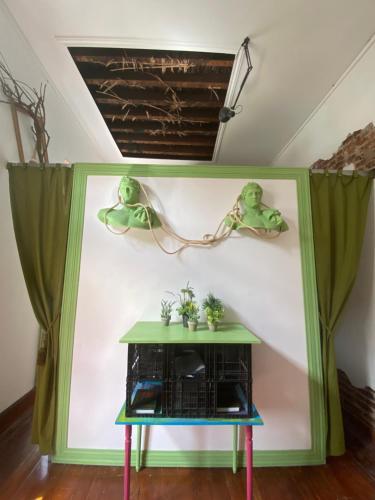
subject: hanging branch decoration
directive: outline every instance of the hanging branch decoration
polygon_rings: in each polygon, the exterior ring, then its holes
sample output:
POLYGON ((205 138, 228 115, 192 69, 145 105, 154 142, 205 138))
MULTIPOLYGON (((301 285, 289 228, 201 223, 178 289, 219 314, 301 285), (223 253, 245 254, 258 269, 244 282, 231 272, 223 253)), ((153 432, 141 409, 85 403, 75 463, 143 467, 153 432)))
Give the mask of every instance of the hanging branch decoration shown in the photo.
MULTIPOLYGON (((139 71, 157 80, 164 89, 165 99, 165 107, 155 105, 151 103, 146 99, 142 102, 135 103, 123 98, 113 90, 118 86, 122 86, 124 82, 120 79, 108 79, 101 84, 97 93, 112 98, 121 105, 121 110, 125 112, 122 116, 112 115, 111 121, 118 119, 135 121, 142 118, 130 114, 131 108, 141 108, 145 109, 145 114, 148 120, 153 120, 160 123, 160 129, 155 130, 151 135, 160 135, 165 136, 168 129, 168 124, 200 124, 205 123, 198 119, 183 118, 182 109, 186 103, 179 98, 175 90, 165 81, 159 76, 147 70, 161 70, 163 75, 168 71, 174 73, 175 71, 186 73, 197 65, 186 59, 175 59, 170 57, 164 58, 155 58, 151 57, 147 62, 143 62, 134 57, 128 57, 126 54, 119 60, 114 59, 107 62, 99 60, 91 59, 91 62, 98 64, 103 65, 112 72, 122 72, 128 70, 136 72, 139 71), (164 118, 162 122, 157 116, 150 114, 148 110, 156 111, 162 114, 164 118)), ((145 88, 137 82, 131 83, 127 82, 126 86, 137 88, 144 90, 145 88)), ((219 100, 218 95, 212 87, 209 87, 210 92, 214 94, 215 98, 219 100)), ((181 137, 185 134, 176 133, 181 137)))
MULTIPOLYGON (((184 123, 192 124, 203 123, 201 120, 185 118, 181 115, 184 102, 181 102, 174 89, 169 85, 159 76, 149 72, 144 72, 158 81, 164 89, 166 109, 162 107, 151 104, 148 100, 138 103, 134 103, 127 99, 125 99, 118 95, 113 89, 117 86, 122 85, 122 80, 117 79, 104 81, 100 86, 100 90, 96 93, 110 97, 117 101, 121 106, 121 110, 125 112, 122 116, 112 115, 112 122, 116 119, 122 119, 123 122, 128 118, 131 108, 146 108, 145 114, 146 112, 147 119, 152 120, 159 121, 157 117, 154 117, 148 113, 147 108, 151 110, 155 110, 165 115, 167 123, 180 125, 184 123)), ((144 89, 144 88, 135 83, 134 85, 128 84, 128 85, 144 89)), ((133 121, 138 118, 135 116, 129 116, 133 121)), ((160 122, 164 129, 166 128, 164 122, 160 122)))
POLYGON ((50 137, 46 129, 45 97, 46 93, 46 84, 41 84, 38 90, 21 81, 17 80, 12 74, 9 68, 5 62, 0 61, 0 87, 6 99, 0 101, 0 103, 5 103, 11 106, 14 125, 18 149, 20 157, 20 161, 24 162, 25 160, 22 146, 21 137, 18 121, 17 112, 20 112, 28 116, 32 119, 33 125, 31 128, 35 142, 35 148, 33 158, 36 154, 40 163, 48 163, 48 148, 50 137))
POLYGON ((125 234, 132 228, 150 230, 155 242, 164 253, 171 255, 178 253, 188 247, 206 247, 213 246, 229 238, 233 230, 245 229, 264 239, 271 239, 279 236, 281 232, 288 230, 288 226, 278 210, 272 209, 261 202, 262 188, 256 183, 248 183, 243 189, 240 196, 236 200, 233 206, 222 219, 214 233, 207 233, 200 239, 193 240, 185 238, 176 233, 169 225, 161 221, 154 208, 143 185, 133 178, 125 176, 121 179, 118 191, 118 202, 111 207, 102 209, 98 212, 98 219, 103 222, 109 231, 117 235, 125 234), (161 243, 153 229, 160 228, 163 232, 180 244, 176 250, 172 251, 167 250, 161 243), (141 203, 139 199, 142 192, 148 204, 141 203), (240 201, 245 209, 241 212, 240 201), (118 205, 122 207, 117 209, 118 205))

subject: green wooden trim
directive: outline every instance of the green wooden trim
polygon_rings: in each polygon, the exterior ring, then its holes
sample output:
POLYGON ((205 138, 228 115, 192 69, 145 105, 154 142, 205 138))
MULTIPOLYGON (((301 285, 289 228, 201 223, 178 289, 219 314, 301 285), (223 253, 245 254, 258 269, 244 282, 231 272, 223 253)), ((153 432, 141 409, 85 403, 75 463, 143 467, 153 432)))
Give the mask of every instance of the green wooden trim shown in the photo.
POLYGON ((308 169, 298 168, 256 167, 249 166, 203 165, 153 165, 109 164, 92 164, 80 163, 73 166, 86 176, 91 175, 108 175, 119 176, 126 175, 138 177, 159 177, 216 178, 271 179, 296 179, 304 176, 308 169))
MULTIPOLYGON (((233 451, 147 451, 143 450, 141 454, 141 466, 152 467, 221 467, 232 468, 233 464, 233 451)), ((82 449, 71 448, 52 458, 53 462, 57 463, 76 464, 86 465, 123 466, 124 460, 124 450, 82 449)), ((254 451, 254 466, 259 467, 282 466, 314 465, 318 465, 322 463, 311 450, 287 450, 283 451, 254 451)), ((242 467, 246 467, 244 450, 237 451, 237 466, 242 467)), ((136 467, 137 454, 135 448, 131 454, 131 464, 136 467)))
POLYGON ((67 437, 70 391, 74 335, 77 297, 78 292, 82 241, 86 195, 87 176, 78 169, 74 169, 73 188, 67 248, 67 256, 64 281, 64 287, 60 328, 59 353, 58 396, 58 403, 56 429, 56 444, 55 442, 56 455, 61 454, 67 447, 67 437))
POLYGON ((210 332, 206 323, 199 324, 195 332, 191 332, 180 323, 173 323, 168 326, 161 325, 161 322, 147 321, 138 321, 118 342, 135 344, 146 343, 154 343, 191 344, 199 343, 210 344, 260 344, 262 341, 240 323, 219 323, 217 332, 210 332))
POLYGON ((303 176, 297 180, 297 193, 299 216, 299 229, 303 287, 307 352, 309 381, 309 391, 311 426, 311 447, 323 464, 326 456, 326 434, 324 412, 323 387, 319 322, 315 267, 310 190, 309 169, 303 169, 303 176))
MULTIPOLYGON (((104 164, 76 164, 74 168, 74 179, 63 302, 60 338, 59 378, 55 461, 63 463, 108 464, 122 464, 122 452, 114 450, 86 450, 68 449, 67 441, 69 405, 76 304, 78 289, 87 177, 91 175, 132 175, 138 177, 177 177, 265 179, 296 180, 297 188, 302 274, 303 278, 309 382, 312 448, 308 450, 255 451, 255 464, 262 466, 319 464, 325 462, 325 434, 318 316, 309 188, 309 173, 307 169, 299 168, 291 168, 195 165, 183 166, 104 164)), ((204 451, 190 452, 177 452, 149 451, 146 455, 146 466, 171 466, 232 467, 232 452, 208 452, 204 451)))

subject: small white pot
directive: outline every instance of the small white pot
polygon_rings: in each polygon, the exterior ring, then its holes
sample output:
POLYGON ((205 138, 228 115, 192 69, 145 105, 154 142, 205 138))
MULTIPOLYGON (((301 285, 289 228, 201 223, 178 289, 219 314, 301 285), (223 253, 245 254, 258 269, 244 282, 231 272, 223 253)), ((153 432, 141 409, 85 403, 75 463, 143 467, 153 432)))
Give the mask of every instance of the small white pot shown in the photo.
POLYGON ((188 321, 188 325, 189 331, 196 331, 197 329, 197 322, 188 321))

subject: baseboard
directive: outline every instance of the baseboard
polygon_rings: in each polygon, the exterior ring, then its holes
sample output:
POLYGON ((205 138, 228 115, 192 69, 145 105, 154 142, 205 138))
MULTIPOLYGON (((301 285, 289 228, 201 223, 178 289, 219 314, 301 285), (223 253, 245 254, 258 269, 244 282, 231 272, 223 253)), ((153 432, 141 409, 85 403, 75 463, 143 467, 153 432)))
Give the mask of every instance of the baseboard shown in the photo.
MULTIPOLYGON (((232 467, 233 456, 231 451, 163 451, 151 450, 142 452, 142 465, 149 467, 194 467, 203 468, 232 467)), ((288 450, 270 451, 254 451, 254 467, 286 466, 319 465, 325 463, 324 457, 321 457, 319 453, 312 450, 288 450)), ((52 461, 56 463, 88 465, 115 465, 122 466, 124 462, 124 452, 120 450, 90 449, 85 449, 69 448, 52 457, 52 461)), ((237 455, 239 467, 245 467, 245 453, 241 450, 237 455)), ((131 464, 135 465, 136 452, 132 449, 131 458, 131 464)))
POLYGON ((26 411, 31 408, 34 402, 35 394, 35 388, 34 388, 28 392, 14 403, 0 413, 0 434, 7 429, 26 411))

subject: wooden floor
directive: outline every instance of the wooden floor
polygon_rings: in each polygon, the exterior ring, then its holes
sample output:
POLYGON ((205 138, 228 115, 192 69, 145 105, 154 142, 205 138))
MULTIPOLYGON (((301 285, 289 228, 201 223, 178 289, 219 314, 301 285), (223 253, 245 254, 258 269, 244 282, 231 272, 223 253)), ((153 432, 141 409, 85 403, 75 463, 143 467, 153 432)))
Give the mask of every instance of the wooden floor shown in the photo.
MULTIPOLYGON (((79 466, 52 464, 44 457, 40 457, 36 447, 30 444, 31 410, 27 410, 12 426, 0 435, 0 500, 32 500, 99 499, 114 500, 122 498, 122 467, 79 466)), ((350 441, 350 449, 345 456, 328 460, 328 465, 313 467, 275 468, 255 468, 254 500, 375 500, 375 471, 374 448, 364 436, 354 434, 350 441)), ((243 469, 234 476, 230 469, 194 469, 148 468, 137 473, 132 470, 132 500, 244 500, 245 478, 243 469)))

